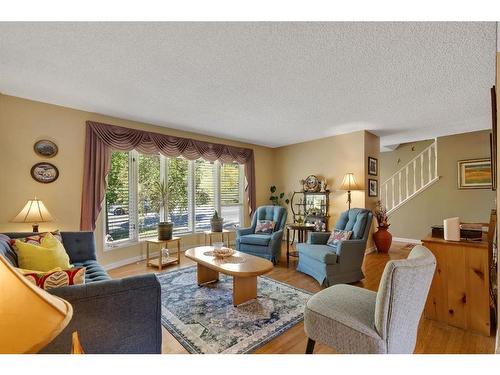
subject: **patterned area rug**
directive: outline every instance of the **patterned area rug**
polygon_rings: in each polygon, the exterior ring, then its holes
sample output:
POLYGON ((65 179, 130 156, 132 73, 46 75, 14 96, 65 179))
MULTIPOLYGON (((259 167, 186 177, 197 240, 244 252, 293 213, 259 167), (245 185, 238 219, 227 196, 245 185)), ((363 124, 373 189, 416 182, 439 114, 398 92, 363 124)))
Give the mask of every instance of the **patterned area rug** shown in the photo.
POLYGON ((311 294, 305 291, 266 277, 258 277, 258 298, 236 307, 232 303, 232 277, 221 274, 219 282, 198 287, 196 279, 196 266, 185 268, 157 275, 160 281, 162 290, 162 325, 191 353, 203 354, 216 353, 250 353, 303 320, 304 307, 311 294))

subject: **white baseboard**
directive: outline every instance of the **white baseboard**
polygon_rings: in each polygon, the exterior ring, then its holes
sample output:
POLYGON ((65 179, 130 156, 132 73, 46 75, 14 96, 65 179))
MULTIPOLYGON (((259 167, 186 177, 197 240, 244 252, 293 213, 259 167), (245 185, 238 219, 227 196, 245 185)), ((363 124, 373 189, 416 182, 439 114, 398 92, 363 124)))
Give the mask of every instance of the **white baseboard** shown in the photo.
MULTIPOLYGON (((130 264, 145 260, 146 259, 146 255, 144 252, 144 254, 133 257, 128 258, 115 262, 104 265, 103 266, 103 267, 106 271, 124 266, 130 264)), ((150 254, 151 259, 152 258, 159 256, 159 252, 155 252, 150 254)), ((185 251, 192 246, 188 246, 190 247, 181 247, 181 252, 185 251)), ((178 251, 173 251, 170 248, 170 252, 176 254, 177 252, 178 251)))
POLYGON ((401 242, 413 244, 422 244, 422 242, 420 240, 407 238, 397 237, 393 237, 393 241, 397 242, 401 242))
MULTIPOLYGON (((145 260, 145 255, 139 255, 139 256, 128 258, 115 262, 104 265, 103 266, 103 267, 106 271, 121 267, 130 264, 145 260)), ((153 256, 157 256, 158 252, 154 254, 150 254, 153 256)))

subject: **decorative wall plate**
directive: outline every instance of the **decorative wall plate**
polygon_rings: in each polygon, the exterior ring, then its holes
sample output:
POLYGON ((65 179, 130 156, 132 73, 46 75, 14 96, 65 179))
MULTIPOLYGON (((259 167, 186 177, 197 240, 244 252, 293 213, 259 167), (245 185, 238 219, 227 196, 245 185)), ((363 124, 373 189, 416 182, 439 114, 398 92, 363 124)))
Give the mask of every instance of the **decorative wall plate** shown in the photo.
POLYGON ((57 167, 50 163, 46 162, 35 163, 31 169, 31 175, 33 179, 41 183, 49 183, 53 182, 58 179, 59 173, 57 167))
POLYGON ((307 191, 314 192, 319 191, 319 189, 320 187, 318 178, 314 175, 311 175, 307 177, 305 181, 305 186, 307 191))
POLYGON ((37 155, 43 157, 47 158, 51 158, 55 156, 58 152, 58 148, 56 144, 53 142, 49 140, 38 140, 34 145, 34 150, 37 155))

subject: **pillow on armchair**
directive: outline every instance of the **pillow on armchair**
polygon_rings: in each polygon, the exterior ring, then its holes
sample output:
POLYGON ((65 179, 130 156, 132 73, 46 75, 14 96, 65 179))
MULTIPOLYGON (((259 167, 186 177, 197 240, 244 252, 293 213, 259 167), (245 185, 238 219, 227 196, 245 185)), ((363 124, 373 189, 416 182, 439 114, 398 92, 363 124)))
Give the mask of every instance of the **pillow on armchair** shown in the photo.
POLYGON ((327 245, 332 247, 336 249, 340 241, 349 240, 351 237, 353 232, 352 231, 348 231, 335 229, 331 234, 327 242, 327 245))
POLYGON ((275 226, 275 222, 271 220, 257 220, 255 232, 257 235, 258 233, 265 234, 272 234, 275 226))

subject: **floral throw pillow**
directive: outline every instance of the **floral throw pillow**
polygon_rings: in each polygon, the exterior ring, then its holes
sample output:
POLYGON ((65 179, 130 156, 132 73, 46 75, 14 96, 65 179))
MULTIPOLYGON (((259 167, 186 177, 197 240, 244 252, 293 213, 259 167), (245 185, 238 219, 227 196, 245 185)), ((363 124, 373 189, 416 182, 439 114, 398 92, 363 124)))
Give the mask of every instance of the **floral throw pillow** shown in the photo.
POLYGON ((58 241, 62 243, 62 237, 59 230, 55 230, 57 231, 49 232, 44 232, 36 234, 22 238, 11 239, 10 242, 11 247, 15 250, 17 250, 15 244, 16 240, 18 240, 22 242, 28 243, 40 246, 41 244, 42 239, 49 233, 51 233, 58 241))
POLYGON ((256 226, 255 233, 270 234, 273 232, 275 226, 275 222, 270 220, 257 220, 256 226))
POLYGON ((85 267, 77 267, 65 270, 58 268, 47 272, 43 272, 27 270, 18 269, 30 282, 39 287, 46 290, 63 286, 84 284, 85 280, 85 267))
POLYGON ((352 231, 348 231, 335 229, 331 234, 327 242, 327 245, 336 248, 341 241, 348 240, 351 238, 353 232, 352 231))

